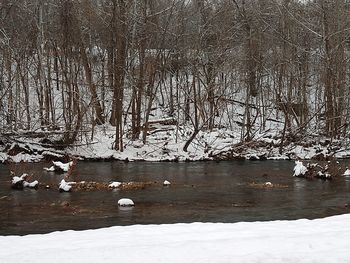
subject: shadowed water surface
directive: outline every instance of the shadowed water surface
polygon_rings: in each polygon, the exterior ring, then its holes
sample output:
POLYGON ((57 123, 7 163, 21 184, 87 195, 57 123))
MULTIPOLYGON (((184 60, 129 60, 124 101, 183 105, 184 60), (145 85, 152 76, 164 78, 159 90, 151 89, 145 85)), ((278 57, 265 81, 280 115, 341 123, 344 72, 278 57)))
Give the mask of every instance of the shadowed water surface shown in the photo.
POLYGON ((58 230, 74 229, 78 230, 118 225, 180 223, 191 222, 228 222, 295 219, 302 218, 316 218, 350 212, 350 197, 349 192, 350 178, 342 177, 332 181, 315 180, 311 181, 292 177, 294 162, 284 161, 232 161, 230 162, 162 163, 83 162, 79 163, 71 180, 107 182, 113 181, 128 182, 161 181, 168 180, 173 184, 169 187, 157 185, 136 190, 119 190, 63 193, 59 193, 57 189, 48 189, 15 191, 10 189, 9 169, 32 174, 32 179, 38 179, 40 183, 58 184, 65 175, 45 172, 42 168, 48 164, 30 164, 18 166, 11 166, 0 165, 0 235, 16 234, 45 233, 58 230), (117 200, 124 197, 130 198, 137 204, 131 209, 118 209, 117 200), (274 188, 257 188, 250 184, 269 182, 283 186, 274 188))

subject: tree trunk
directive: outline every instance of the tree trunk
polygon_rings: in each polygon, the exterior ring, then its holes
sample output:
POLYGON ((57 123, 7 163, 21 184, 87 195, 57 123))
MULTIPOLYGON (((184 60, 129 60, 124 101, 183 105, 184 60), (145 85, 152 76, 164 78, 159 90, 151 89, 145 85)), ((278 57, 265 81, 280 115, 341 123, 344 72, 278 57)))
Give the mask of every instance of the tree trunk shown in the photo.
POLYGON ((124 81, 126 69, 127 49, 127 5, 125 0, 118 0, 119 12, 119 24, 117 35, 118 35, 117 44, 117 56, 115 72, 114 87, 113 101, 112 112, 112 118, 114 117, 115 121, 116 133, 114 149, 118 150, 123 151, 123 121, 122 117, 123 113, 123 97, 124 81))

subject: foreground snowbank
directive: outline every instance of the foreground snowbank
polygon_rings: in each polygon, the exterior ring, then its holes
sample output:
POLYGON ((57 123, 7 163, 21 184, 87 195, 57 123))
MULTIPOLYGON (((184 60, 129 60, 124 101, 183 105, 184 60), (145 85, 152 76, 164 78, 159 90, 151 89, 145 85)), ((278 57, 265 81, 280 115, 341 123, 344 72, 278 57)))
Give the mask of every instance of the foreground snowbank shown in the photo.
POLYGON ((281 221, 227 224, 215 223, 204 223, 161 225, 137 225, 124 227, 120 226, 96 230, 56 232, 44 235, 14 236, 0 237, 0 262, 70 262, 126 262, 130 263, 149 262, 214 262, 218 263, 223 262, 349 262, 350 256, 349 244, 350 240, 350 214, 314 220, 281 221))

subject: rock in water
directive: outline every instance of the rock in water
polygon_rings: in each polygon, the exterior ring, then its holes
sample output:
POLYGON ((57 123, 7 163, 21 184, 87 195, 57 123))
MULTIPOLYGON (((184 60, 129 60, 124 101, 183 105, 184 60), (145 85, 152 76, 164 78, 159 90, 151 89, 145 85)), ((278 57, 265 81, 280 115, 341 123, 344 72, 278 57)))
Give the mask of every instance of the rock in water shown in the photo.
POLYGON ((43 168, 43 169, 48 172, 54 172, 55 170, 55 166, 52 166, 48 168, 46 167, 43 168))
POLYGON ((72 186, 63 179, 62 179, 59 185, 59 191, 62 192, 69 192, 71 190, 72 186))
POLYGON ((39 183, 36 179, 35 181, 28 183, 30 182, 25 181, 23 182, 23 186, 26 187, 30 188, 37 189, 39 185, 39 183))
POLYGON ((121 184, 120 182, 119 182, 113 182, 109 184, 108 187, 113 188, 117 188, 122 185, 121 184))
POLYGON ((171 183, 168 181, 166 180, 163 182, 163 186, 169 186, 171 183))
POLYGON ((343 175, 346 176, 350 176, 350 169, 346 169, 346 170, 343 175))
POLYGON ((26 174, 21 174, 23 175, 19 177, 17 176, 13 176, 11 184, 12 189, 19 190, 23 190, 24 184, 23 186, 25 178, 29 175, 25 173, 26 174))
POLYGON ((20 178, 16 176, 17 177, 12 180, 12 184, 11 185, 12 189, 19 190, 23 190, 23 181, 25 180, 19 180, 16 178, 20 178), (14 181, 15 179, 15 183, 14 181))
POLYGON ((293 170, 294 172, 293 176, 300 177, 304 177, 306 174, 308 170, 303 164, 301 161, 295 161, 295 166, 293 170))
MULTIPOLYGON (((56 172, 57 171, 68 172, 70 168, 74 164, 73 161, 67 163, 63 163, 59 161, 55 162, 54 160, 53 164, 56 172)), ((48 169, 52 169, 50 168, 52 167, 48 168, 48 169)))
POLYGON ((118 203, 119 206, 126 207, 134 206, 134 202, 130 199, 126 198, 123 198, 119 200, 118 203))

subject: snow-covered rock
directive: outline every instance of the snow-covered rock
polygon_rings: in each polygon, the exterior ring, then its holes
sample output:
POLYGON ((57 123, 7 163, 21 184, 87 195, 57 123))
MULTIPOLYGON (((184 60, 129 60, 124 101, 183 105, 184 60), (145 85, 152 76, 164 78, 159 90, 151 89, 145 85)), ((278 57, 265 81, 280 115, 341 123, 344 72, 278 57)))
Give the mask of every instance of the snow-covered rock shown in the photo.
POLYGON ((169 181, 165 180, 163 183, 164 186, 169 186, 171 183, 169 181))
POLYGON ((324 175, 324 173, 322 171, 318 171, 316 175, 319 177, 323 177, 324 175))
POLYGON ((301 176, 305 176, 305 174, 306 174, 308 170, 303 164, 301 161, 295 161, 295 166, 293 170, 294 172, 293 176, 299 177, 301 176))
POLYGON ((39 184, 40 183, 36 180, 32 182, 29 182, 25 180, 28 176, 29 175, 25 173, 20 176, 21 177, 15 176, 13 176, 11 184, 13 189, 17 189, 21 190, 25 187, 32 188, 37 188, 39 184))
POLYGON ((118 188, 121 184, 121 182, 113 182, 109 184, 108 187, 113 188, 118 188))
POLYGON ((69 192, 71 189, 72 188, 71 183, 67 182, 63 179, 62 179, 59 185, 59 191, 64 192, 69 192))
POLYGON ((59 171, 60 170, 64 172, 68 172, 71 167, 72 167, 73 163, 73 161, 67 163, 63 163, 59 161, 53 161, 53 166, 54 164, 55 171, 59 171))
POLYGON ((329 179, 333 176, 329 173, 327 172, 326 171, 325 176, 326 179, 329 179))
POLYGON ((43 169, 48 172, 54 172, 55 170, 55 166, 52 166, 48 168, 46 167, 43 168, 43 169))
POLYGON ((13 176, 11 183, 11 187, 14 189, 22 190, 24 186, 23 184, 26 177, 28 177, 28 174, 25 173, 23 174, 19 177, 20 176, 13 176))
POLYGON ((25 173, 23 174, 19 177, 18 176, 14 176, 12 179, 12 184, 15 184, 19 182, 24 181, 24 179, 29 175, 25 173))
POLYGON ((350 176, 350 169, 346 169, 346 170, 343 175, 346 176, 350 176))
POLYGON ((265 181, 264 186, 269 187, 273 187, 273 184, 270 182, 266 182, 265 181))
POLYGON ((332 175, 328 172, 318 171, 316 175, 317 178, 324 179, 331 179, 332 177, 332 175))
POLYGON ((118 200, 118 205, 121 206, 125 207, 126 206, 134 206, 134 202, 130 199, 126 198, 123 198, 118 200))
POLYGON ((23 185, 24 187, 33 188, 37 188, 39 184, 39 183, 36 179, 35 181, 28 183, 30 182, 25 181, 24 180, 23 185))

